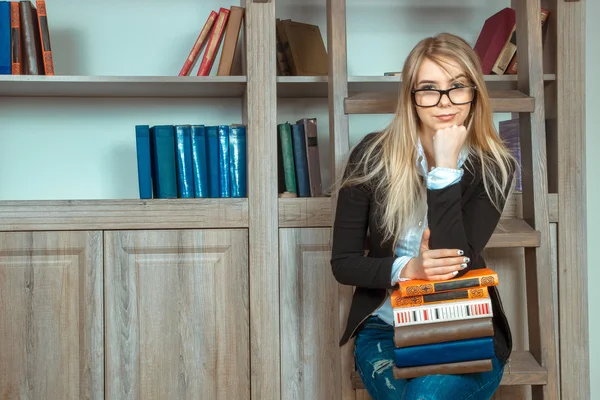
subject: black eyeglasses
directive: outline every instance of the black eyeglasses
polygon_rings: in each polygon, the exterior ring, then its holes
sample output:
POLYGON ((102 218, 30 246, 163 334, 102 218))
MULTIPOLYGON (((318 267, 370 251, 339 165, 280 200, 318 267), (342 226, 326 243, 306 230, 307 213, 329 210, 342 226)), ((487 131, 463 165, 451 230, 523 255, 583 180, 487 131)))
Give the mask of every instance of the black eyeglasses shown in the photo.
POLYGON ((411 90, 412 98, 414 104, 420 107, 433 107, 438 105, 443 94, 447 95, 448 99, 455 105, 461 105, 470 103, 474 100, 477 87, 475 86, 460 86, 444 90, 427 88, 425 89, 415 89, 411 90))

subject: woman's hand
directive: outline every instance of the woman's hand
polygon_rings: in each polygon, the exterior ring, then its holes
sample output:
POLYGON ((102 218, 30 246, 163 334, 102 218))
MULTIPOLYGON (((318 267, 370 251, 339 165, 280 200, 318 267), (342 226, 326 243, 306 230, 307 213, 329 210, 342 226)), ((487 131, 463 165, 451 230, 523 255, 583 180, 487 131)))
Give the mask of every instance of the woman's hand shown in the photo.
POLYGON ((465 253, 459 249, 445 249, 429 250, 429 242, 430 231, 427 227, 423 235, 420 247, 419 256, 411 259, 401 273, 401 278, 417 279, 435 281, 451 279, 461 270, 467 267, 467 263, 470 261, 468 257, 461 256, 465 253))
POLYGON ((457 169, 458 156, 467 136, 467 130, 465 126, 455 126, 449 127, 436 131, 433 141, 433 150, 435 161, 435 165, 438 167, 457 169))

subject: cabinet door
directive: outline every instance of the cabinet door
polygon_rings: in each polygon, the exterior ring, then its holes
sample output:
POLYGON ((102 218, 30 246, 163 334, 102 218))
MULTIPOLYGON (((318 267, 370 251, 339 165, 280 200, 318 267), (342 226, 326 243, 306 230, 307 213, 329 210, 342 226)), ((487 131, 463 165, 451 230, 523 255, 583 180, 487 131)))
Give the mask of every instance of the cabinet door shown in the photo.
POLYGON ((106 398, 115 400, 172 399, 246 399, 250 398, 249 339, 248 241, 247 230, 216 230, 109 231, 105 232, 106 360, 106 398))
POLYGON ((331 271, 330 260, 331 251, 330 240, 331 228, 280 228, 280 281, 281 365, 282 399, 316 400, 341 398, 340 350, 339 341, 338 284, 331 271))
POLYGON ((2 232, 0 236, 0 399, 104 399, 103 384, 103 318, 102 295, 103 291, 102 232, 2 232))

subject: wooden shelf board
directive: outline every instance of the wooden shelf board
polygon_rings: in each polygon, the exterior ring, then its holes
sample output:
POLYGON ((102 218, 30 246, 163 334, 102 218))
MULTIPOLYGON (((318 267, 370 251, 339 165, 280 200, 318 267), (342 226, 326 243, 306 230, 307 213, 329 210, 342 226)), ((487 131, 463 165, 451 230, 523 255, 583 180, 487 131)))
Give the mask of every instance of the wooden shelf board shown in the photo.
MULTIPOLYGON (((277 94, 278 98, 327 98, 328 94, 328 76, 277 76, 277 94)), ((401 80, 401 76, 372 76, 348 76, 348 91, 350 95, 365 92, 384 92, 397 93, 401 80)), ((517 75, 486 75, 485 80, 489 90, 496 89, 516 89, 517 75)), ((546 81, 555 81, 555 74, 548 74, 543 76, 546 81)))
MULTIPOLYGON (((279 227, 330 227, 332 223, 332 206, 330 197, 320 197, 316 198, 279 198, 279 227)), ((522 193, 515 192, 508 200, 502 216, 502 222, 507 224, 504 228, 500 226, 490 243, 492 247, 496 247, 500 244, 515 244, 516 239, 521 239, 528 245, 539 245, 539 234, 522 220, 522 193), (510 237, 515 233, 521 235, 517 238, 510 237)), ((550 222, 558 222, 558 213, 557 194, 551 192, 548 196, 549 202, 549 216, 550 222)))
POLYGON ((327 98, 328 94, 328 76, 277 76, 277 94, 278 98, 327 98))
MULTIPOLYGON (((511 355, 511 360, 506 366, 501 383, 502 386, 519 385, 543 385, 547 384, 547 373, 546 369, 540 366, 530 352, 526 351, 514 351, 511 355)), ((352 389, 364 389, 364 385, 357 371, 353 371, 351 375, 352 389)))
POLYGON ((332 218, 331 197, 315 197, 313 198, 279 198, 279 228, 292 227, 330 227, 332 218))
MULTIPOLYGON (((366 92, 349 95, 344 101, 344 109, 346 114, 391 114, 395 113, 398 99, 398 94, 395 92, 366 92)), ((532 112, 534 109, 535 99, 524 94, 516 90, 493 90, 489 92, 492 106, 494 112, 532 112)))
POLYGON ((228 97, 241 98, 245 92, 246 82, 246 76, 187 76, 183 77, 173 76, 49 76, 27 75, 0 75, 0 96, 25 97, 146 97, 223 98, 228 97))
POLYGON ((248 228, 248 202, 247 198, 237 199, 227 199, 180 199, 122 200, 65 200, 43 201, 0 201, 0 231, 15 231, 83 230, 136 229, 248 228))

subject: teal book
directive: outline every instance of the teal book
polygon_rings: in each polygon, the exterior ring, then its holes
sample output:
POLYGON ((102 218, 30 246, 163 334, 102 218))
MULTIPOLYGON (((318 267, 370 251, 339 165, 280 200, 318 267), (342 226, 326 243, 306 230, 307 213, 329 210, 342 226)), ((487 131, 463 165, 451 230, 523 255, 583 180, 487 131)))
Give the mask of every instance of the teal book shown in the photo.
POLYGON ((150 129, 148 125, 135 125, 136 137, 137 168, 138 176, 138 182, 140 199, 153 199, 152 176, 150 134, 150 129))
POLYGON ((304 130, 304 125, 300 123, 291 124, 292 132, 292 144, 294 160, 297 188, 297 193, 298 197, 310 197, 310 187, 307 156, 305 135, 304 130))
POLYGON ((494 345, 492 336, 428 344, 398 348, 394 348, 395 360, 396 367, 408 367, 460 362, 489 359, 494 357, 494 345))
POLYGON ((216 198, 220 197, 219 168, 219 149, 218 126, 206 126, 206 148, 208 180, 208 197, 212 198, 216 198))
POLYGON ((219 152, 218 156, 219 170, 219 197, 223 198, 227 198, 231 197, 230 194, 229 163, 229 126, 225 125, 218 125, 218 132, 219 152))
POLYGON ((178 195, 179 198, 194 198, 194 181, 192 159, 192 150, 191 129, 189 125, 175 125, 176 141, 176 164, 178 195))
POLYGON ((231 125, 229 132, 229 169, 231 192, 231 197, 238 198, 242 198, 247 197, 247 155, 246 132, 246 125, 231 125))
POLYGON ((177 198, 177 179, 176 168, 175 145, 175 131, 173 125, 157 125, 150 128, 151 138, 153 179, 155 198, 177 198))
POLYGON ((194 197, 199 198, 204 198, 208 197, 208 179, 207 162, 206 129, 204 125, 192 125, 191 128, 192 154, 192 158, 194 182, 194 197))

